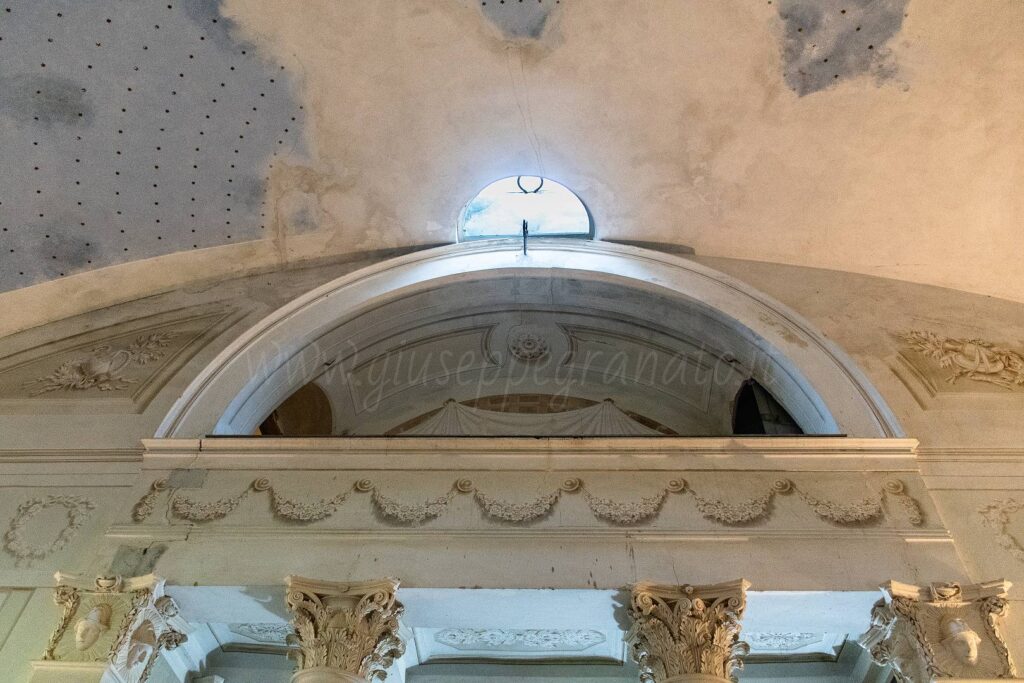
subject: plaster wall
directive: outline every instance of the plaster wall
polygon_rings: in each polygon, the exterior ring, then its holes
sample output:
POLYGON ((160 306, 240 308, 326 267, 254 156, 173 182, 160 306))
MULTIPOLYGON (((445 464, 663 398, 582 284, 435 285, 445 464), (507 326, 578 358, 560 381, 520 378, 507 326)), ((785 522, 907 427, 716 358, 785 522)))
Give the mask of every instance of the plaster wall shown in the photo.
POLYGON ((0 111, 0 131, 17 151, 0 195, 5 286, 20 288, 2 296, 5 332, 166 290, 193 277, 234 275, 356 251, 454 240, 457 213, 476 191, 499 176, 544 173, 576 190, 593 212, 598 237, 669 242, 703 255, 762 260, 878 275, 1021 300, 1024 282, 1014 260, 1022 207, 1020 193, 1024 49, 1015 36, 1024 8, 1013 0, 849 3, 802 0, 762 3, 657 0, 640 4, 609 0, 545 2, 543 12, 468 0, 344 3, 231 0, 220 4, 148 7, 104 21, 101 10, 75 21, 57 2, 32 3, 4 16, 4 82, 14 83, 0 111), (204 197, 202 215, 191 218, 191 182, 230 193, 229 180, 251 179, 249 193, 204 197), (262 118, 244 128, 255 97, 262 118), (94 179, 81 176, 89 162, 104 170, 94 179), (131 131, 120 126, 124 108, 134 117, 131 131), (238 148, 236 169, 218 166, 238 148))
MULTIPOLYGON (((271 585, 301 565, 319 574, 317 563, 303 564, 305 541, 299 537, 277 540, 284 561, 255 572, 234 560, 252 553, 252 541, 238 528, 184 524, 141 536, 126 517, 156 475, 191 469, 184 491, 197 499, 214 500, 243 491, 264 465, 246 471, 197 465, 197 452, 151 470, 139 445, 192 376, 257 317, 357 264, 340 263, 191 287, 36 329, 2 340, 8 352, 26 353, 86 333, 92 345, 114 337, 139 319, 184 310, 189 320, 216 303, 236 310, 233 324, 201 340, 194 354, 155 384, 154 395, 140 412, 109 400, 121 391, 71 390, 35 399, 28 411, 24 395, 10 393, 1 417, 4 439, 0 475, 0 517, 12 523, 18 506, 33 497, 82 496, 97 506, 67 545, 40 561, 20 562, 7 550, 0 553, 0 582, 9 592, 0 608, 0 627, 10 623, 3 657, 18 653, 12 671, 24 671, 56 613, 49 596, 53 570, 138 573, 155 569, 177 580, 271 585)), ((900 335, 908 329, 926 329, 949 338, 981 338, 1018 350, 1024 337, 1020 303, 854 274, 723 259, 703 260, 794 307, 855 359, 895 412, 904 428, 923 442, 908 470, 923 473, 911 491, 924 507, 928 528, 947 529, 951 539, 939 544, 894 539, 880 543, 855 533, 827 543, 829 552, 814 555, 814 567, 862 591, 883 580, 983 580, 1002 577, 1024 586, 1018 539, 1024 538, 1024 518, 1015 505, 1022 503, 1020 389, 968 378, 945 383, 946 370, 913 355, 900 335), (901 355, 917 364, 919 374, 907 374, 901 355), (999 502, 1005 509, 1005 524, 997 513, 984 514, 999 502)), ((764 536, 735 548, 730 541, 745 535, 698 525, 685 533, 702 534, 700 542, 672 537, 640 543, 609 538, 588 540, 589 552, 611 559, 611 572, 595 558, 590 585, 617 586, 632 576, 676 580, 665 568, 699 559, 703 580, 721 580, 720 563, 749 569, 767 587, 806 588, 810 575, 791 571, 807 552, 819 553, 823 542, 764 536), (784 567, 788 580, 771 584, 767 570, 784 567)), ((323 547, 351 560, 349 570, 367 574, 401 570, 460 525, 485 530, 469 497, 453 500, 453 517, 437 520, 435 530, 394 530, 374 517, 372 507, 351 508, 343 522, 381 537, 333 535, 323 547)), ((549 524, 593 525, 594 520, 581 498, 567 497, 554 520, 537 527, 551 537, 523 539, 524 548, 533 548, 536 585, 579 586, 563 577, 579 574, 581 551, 549 524)), ((473 586, 474 576, 487 576, 497 587, 525 580, 522 569, 497 567, 489 559, 507 549, 507 542, 482 535, 466 551, 450 550, 433 565, 405 572, 411 581, 428 580, 431 571, 473 586)), ((1007 629, 1014 658, 1024 661, 1024 607, 1014 589, 1007 629)), ((51 508, 25 523, 33 538, 44 545, 60 530, 62 510, 51 508)), ((819 522, 790 497, 777 501, 775 521, 804 529, 819 522)), ((254 496, 240 506, 237 519, 267 530, 273 523, 263 501, 254 496)), ((686 477, 720 495, 754 496, 757 485, 731 476, 735 489, 722 489, 725 479, 686 477)), ((423 488, 407 502, 431 499, 451 484, 442 471, 417 477, 423 488)), ((547 479, 518 476, 524 499, 543 492, 547 479)), ((665 519, 685 519, 691 512, 682 498, 668 498, 665 519)), ((309 488, 299 476, 272 475, 288 494, 309 488)), ((606 475, 591 475, 596 492, 609 496, 618 484, 606 475)), ((817 479, 822 493, 849 495, 847 487, 817 479)), ((384 479, 389 493, 415 493, 398 478, 384 479)), ((635 474, 634 495, 650 495, 654 484, 635 474)), ((333 481, 320 475, 316 480, 325 496, 333 481)), ((158 505, 153 522, 171 513, 158 505)))

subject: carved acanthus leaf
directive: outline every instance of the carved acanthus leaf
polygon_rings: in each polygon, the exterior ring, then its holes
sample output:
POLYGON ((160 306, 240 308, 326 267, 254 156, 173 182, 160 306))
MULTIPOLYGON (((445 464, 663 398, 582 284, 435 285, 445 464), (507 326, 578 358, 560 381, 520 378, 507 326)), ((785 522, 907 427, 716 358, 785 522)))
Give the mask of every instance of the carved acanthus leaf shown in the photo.
POLYGON ((300 647, 295 654, 300 670, 326 666, 368 680, 385 679, 386 671, 393 661, 404 653, 404 645, 398 634, 400 617, 404 609, 396 599, 397 581, 392 579, 354 584, 338 584, 312 581, 288 576, 287 605, 292 614, 295 634, 291 639, 300 647))
POLYGON ((748 652, 748 645, 739 640, 740 622, 745 605, 745 593, 748 582, 739 581, 715 586, 662 586, 644 583, 633 586, 629 610, 633 623, 625 638, 641 671, 641 682, 654 683, 687 674, 701 674, 734 680, 733 673, 743 667, 740 658, 748 652))

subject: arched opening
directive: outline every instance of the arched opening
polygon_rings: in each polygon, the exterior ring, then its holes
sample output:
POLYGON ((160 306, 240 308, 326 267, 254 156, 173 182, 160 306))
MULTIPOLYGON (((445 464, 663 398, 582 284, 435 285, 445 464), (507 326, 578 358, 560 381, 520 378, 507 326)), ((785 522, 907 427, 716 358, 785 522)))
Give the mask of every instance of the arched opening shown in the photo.
POLYGON ((781 404, 755 380, 751 379, 742 384, 736 396, 733 414, 733 435, 795 435, 805 433, 781 404))
POLYGON ((744 381, 754 378, 804 433, 892 437, 901 431, 885 405, 853 364, 798 315, 739 282, 690 261, 642 249, 589 241, 540 239, 525 256, 513 241, 488 241, 423 251, 359 271, 311 292, 274 313, 233 343, 194 381, 165 420, 157 436, 193 436, 207 434, 252 434, 258 425, 300 387, 315 381, 329 398, 333 435, 385 435, 426 413, 454 405, 480 410, 471 403, 487 396, 524 394, 571 396, 594 405, 609 399, 619 413, 637 415, 678 435, 717 436, 733 434, 733 403, 744 381))
POLYGON ((326 436, 333 434, 333 421, 330 400, 322 388, 314 383, 308 383, 291 395, 271 412, 258 428, 257 434, 263 436, 326 436))

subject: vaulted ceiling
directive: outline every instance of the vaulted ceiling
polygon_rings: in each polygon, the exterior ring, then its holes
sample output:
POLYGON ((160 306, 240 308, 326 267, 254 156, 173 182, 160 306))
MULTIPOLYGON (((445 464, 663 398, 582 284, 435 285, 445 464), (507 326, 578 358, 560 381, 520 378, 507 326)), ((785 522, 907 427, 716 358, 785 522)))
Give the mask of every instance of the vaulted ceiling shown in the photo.
POLYGON ((607 0, 414 0, 363 2, 340 0, 150 0, 140 1, 5 0, 0 15, 0 290, 16 289, 143 260, 149 278, 199 265, 205 274, 370 249, 452 241, 461 205, 493 179, 520 173, 548 175, 575 190, 589 206, 598 238, 667 242, 704 254, 807 265, 905 279, 1024 300, 1024 273, 1018 262, 1024 198, 1024 46, 1024 4, 1014 0, 923 2, 916 0, 615 1, 607 0))

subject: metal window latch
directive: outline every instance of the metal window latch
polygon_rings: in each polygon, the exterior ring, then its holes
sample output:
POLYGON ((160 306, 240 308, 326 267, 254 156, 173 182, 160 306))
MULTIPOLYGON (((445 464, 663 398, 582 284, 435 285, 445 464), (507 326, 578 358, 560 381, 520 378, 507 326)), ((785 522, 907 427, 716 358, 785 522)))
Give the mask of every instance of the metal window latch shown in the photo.
POLYGON ((529 235, 528 224, 527 220, 523 219, 522 224, 523 246, 523 254, 526 255, 527 253, 527 240, 529 235))

